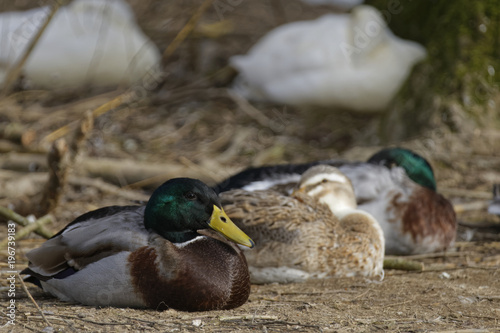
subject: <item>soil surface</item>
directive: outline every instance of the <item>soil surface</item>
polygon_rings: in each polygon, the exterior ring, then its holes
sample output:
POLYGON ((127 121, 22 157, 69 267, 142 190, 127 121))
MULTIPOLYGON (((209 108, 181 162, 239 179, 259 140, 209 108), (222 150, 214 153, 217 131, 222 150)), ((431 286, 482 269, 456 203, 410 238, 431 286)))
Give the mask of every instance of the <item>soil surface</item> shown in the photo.
MULTIPOLYGON (((309 7, 298 1, 224 1, 226 11, 210 7, 193 33, 166 63, 167 79, 163 85, 137 102, 127 104, 98 116, 69 171, 67 180, 59 203, 53 212, 54 222, 46 227, 56 233, 73 219, 90 210, 109 205, 125 205, 146 199, 156 186, 171 177, 184 176, 196 177, 213 184, 248 166, 276 163, 299 162, 338 157, 353 160, 364 160, 383 146, 376 134, 382 118, 377 115, 362 115, 333 110, 301 110, 279 105, 251 104, 233 98, 227 91, 230 78, 223 69, 231 55, 244 53, 265 32, 286 21, 313 18, 331 9, 309 7), (217 28, 218 36, 208 35, 206 28, 222 22, 224 28, 217 28), (121 168, 109 161, 118 161, 121 168)), ((500 217, 486 214, 493 183, 500 183, 500 126, 495 122, 483 128, 466 125, 452 132, 445 127, 435 127, 423 130, 421 136, 390 144, 411 148, 428 159, 435 170, 439 191, 455 204, 460 225, 456 245, 446 253, 428 254, 404 258, 424 263, 424 270, 420 272, 388 270, 382 283, 361 278, 327 279, 297 284, 254 285, 248 302, 235 310, 194 313, 130 309, 100 308, 64 303, 28 284, 28 289, 41 310, 29 299, 18 280, 15 293, 16 314, 14 326, 1 326, 0 331, 11 332, 133 332, 142 331, 194 332, 500 332, 500 217)), ((15 124, 22 136, 0 134, 0 207, 22 202, 26 211, 37 205, 47 177, 46 157, 59 128, 66 129, 62 137, 70 142, 85 111, 95 109, 124 91, 89 91, 16 91, 0 100, 0 131, 5 126, 15 124)), ((196 1, 131 1, 140 24, 161 50, 165 49, 201 3, 196 1)), ((0 326, 7 322, 9 265, 5 249, 0 250, 1 291, 0 326)), ((20 270, 27 266, 25 253, 44 242, 41 237, 32 233, 26 238, 16 240, 15 269, 20 270)), ((29 8, 39 2, 24 0, 0 9, 29 8)), ((1 234, 6 235, 6 225, 0 223, 1 234)))

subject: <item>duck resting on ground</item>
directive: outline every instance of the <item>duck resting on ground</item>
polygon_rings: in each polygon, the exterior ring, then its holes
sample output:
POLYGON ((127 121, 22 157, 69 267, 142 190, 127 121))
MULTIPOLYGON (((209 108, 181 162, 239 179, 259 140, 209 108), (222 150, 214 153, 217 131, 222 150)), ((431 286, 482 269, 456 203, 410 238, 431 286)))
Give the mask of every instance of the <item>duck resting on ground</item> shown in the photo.
POLYGON ((77 218, 49 240, 26 255, 30 262, 28 267, 21 273, 30 274, 28 281, 36 283, 48 292, 64 301, 76 302, 88 305, 143 308, 162 310, 170 308, 186 311, 204 311, 236 308, 247 301, 250 291, 249 273, 244 255, 234 242, 249 247, 254 247, 253 241, 232 223, 225 213, 215 192, 201 181, 187 178, 176 178, 168 181, 156 189, 145 206, 111 206, 89 212, 77 218))
POLYGON ((233 84, 233 90, 249 100, 262 101, 299 106, 313 106, 326 107, 330 110, 337 108, 360 112, 380 112, 387 108, 409 75, 414 65, 426 57, 426 48, 415 42, 401 39, 394 35, 387 25, 381 12, 370 6, 362 5, 354 8, 351 13, 327 14, 314 20, 291 22, 276 28, 263 37, 244 55, 237 55, 230 58, 230 65, 239 72, 233 84))
POLYGON ((286 193, 297 184, 302 174, 313 165, 324 164, 336 166, 352 181, 359 209, 369 212, 378 222, 384 233, 386 254, 406 255, 442 251, 451 247, 455 240, 457 223, 453 207, 449 201, 436 192, 436 183, 432 167, 423 157, 409 150, 401 148, 391 148, 382 150, 375 154, 366 162, 349 162, 341 160, 327 160, 308 163, 269 166, 247 169, 219 183, 215 188, 219 192, 240 188, 248 191, 274 189, 286 193))
POLYGON ((257 191, 233 190, 221 193, 221 201, 230 217, 241 229, 255 240, 257 245, 252 251, 245 251, 252 283, 299 282, 313 278, 361 276, 382 279, 384 275, 383 267, 384 247, 383 233, 379 225, 370 214, 356 209, 356 203, 351 181, 336 168, 325 165, 320 165, 311 168, 305 172, 292 195, 287 195, 271 190, 257 191))

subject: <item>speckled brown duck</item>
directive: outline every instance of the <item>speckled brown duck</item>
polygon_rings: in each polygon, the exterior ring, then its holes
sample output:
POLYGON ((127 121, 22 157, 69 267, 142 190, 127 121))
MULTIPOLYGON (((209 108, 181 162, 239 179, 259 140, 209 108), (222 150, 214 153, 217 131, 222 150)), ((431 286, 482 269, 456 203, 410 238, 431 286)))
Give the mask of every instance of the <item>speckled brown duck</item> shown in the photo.
POLYGON ((221 201, 230 217, 241 229, 255 240, 257 246, 250 251, 245 251, 252 282, 256 283, 287 282, 298 282, 313 278, 361 276, 383 279, 384 236, 380 226, 370 214, 357 209, 354 193, 350 180, 336 168, 324 165, 313 167, 304 173, 293 194, 287 195, 272 190, 248 191, 239 189, 220 193, 221 201))

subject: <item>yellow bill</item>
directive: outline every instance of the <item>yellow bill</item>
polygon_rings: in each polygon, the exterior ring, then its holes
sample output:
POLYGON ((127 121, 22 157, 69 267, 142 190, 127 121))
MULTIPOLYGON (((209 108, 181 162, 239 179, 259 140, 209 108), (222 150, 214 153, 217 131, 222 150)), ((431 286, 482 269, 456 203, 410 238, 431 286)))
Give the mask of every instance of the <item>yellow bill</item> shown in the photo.
POLYGON ((237 243, 248 247, 253 248, 255 244, 252 239, 248 236, 234 224, 226 214, 224 210, 214 205, 213 213, 212 213, 209 225, 211 228, 219 232, 229 239, 237 243))

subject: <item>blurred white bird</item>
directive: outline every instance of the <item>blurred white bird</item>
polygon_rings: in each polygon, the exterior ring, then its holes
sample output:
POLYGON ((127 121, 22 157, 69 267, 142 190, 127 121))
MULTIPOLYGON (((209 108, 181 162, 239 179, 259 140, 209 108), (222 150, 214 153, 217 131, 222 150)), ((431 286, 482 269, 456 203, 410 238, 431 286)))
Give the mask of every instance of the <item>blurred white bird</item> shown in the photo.
MULTIPOLYGON (((126 2, 121 0, 75 0, 68 5, 63 7, 57 11, 30 55, 23 69, 25 87, 46 89, 75 88, 85 86, 102 87, 115 86, 119 84, 130 84, 139 80, 150 70, 158 69, 160 59, 160 54, 157 48, 142 32, 136 24, 132 10, 126 2)), ((10 12, 0 13, 0 86, 2 86, 8 72, 24 53, 27 46, 45 21, 50 11, 49 5, 22 12, 10 12)))
POLYGON ((274 29, 253 46, 247 55, 233 56, 230 60, 231 65, 240 72, 234 83, 234 91, 251 100, 263 100, 294 105, 334 106, 364 112, 382 111, 394 97, 409 74, 413 65, 424 58, 426 54, 424 47, 414 42, 400 39, 393 34, 387 26, 380 12, 372 7, 363 5, 354 8, 351 14, 329 14, 312 21, 293 22, 274 29))

